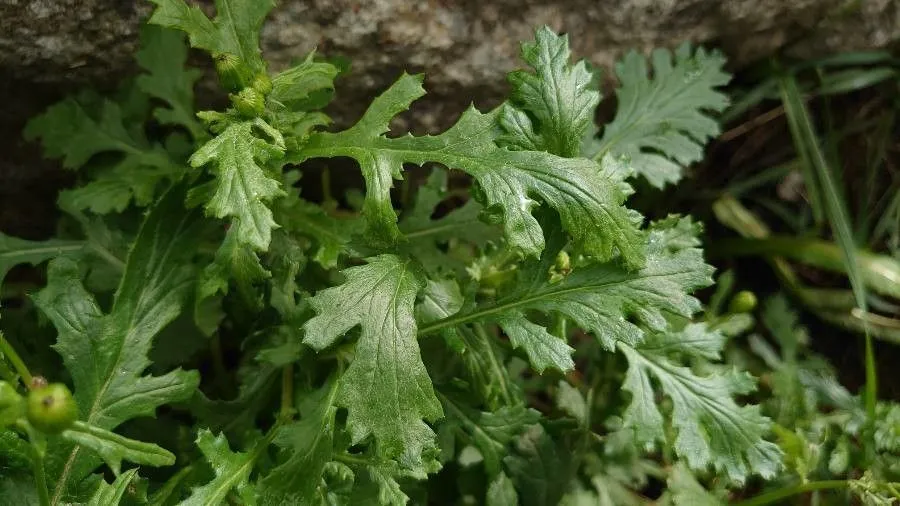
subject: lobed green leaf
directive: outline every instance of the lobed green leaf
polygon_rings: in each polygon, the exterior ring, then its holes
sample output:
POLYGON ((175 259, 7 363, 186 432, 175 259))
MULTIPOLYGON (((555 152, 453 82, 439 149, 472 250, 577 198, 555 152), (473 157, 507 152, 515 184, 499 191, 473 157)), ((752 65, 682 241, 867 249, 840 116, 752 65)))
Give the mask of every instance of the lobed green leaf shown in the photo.
POLYGON ((144 25, 141 34, 141 48, 136 57, 138 63, 146 72, 137 78, 136 84, 144 93, 165 103, 167 107, 157 107, 154 111, 154 116, 161 124, 182 126, 197 140, 205 137, 205 131, 196 119, 194 112, 194 96, 193 87, 202 74, 199 70, 185 68, 188 53, 182 35, 174 31, 151 25, 144 25))
POLYGON ((382 255, 369 259, 366 265, 349 268, 341 272, 347 277, 342 285, 320 291, 309 302, 317 315, 304 325, 304 342, 318 351, 328 347, 353 327, 360 326, 361 334, 357 343, 352 363, 341 378, 337 404, 348 409, 347 426, 356 444, 373 435, 384 455, 399 457, 402 464, 411 469, 421 469, 426 466, 425 457, 435 445, 433 432, 422 420, 434 421, 443 416, 441 406, 433 391, 432 384, 421 358, 416 336, 416 324, 413 314, 416 295, 423 286, 419 272, 410 262, 393 255, 382 255))
POLYGON ((266 164, 269 160, 280 158, 284 152, 284 141, 280 133, 261 119, 231 124, 197 151, 190 159, 191 165, 196 168, 214 162, 216 181, 215 191, 206 204, 206 212, 218 218, 232 217, 236 241, 258 250, 267 250, 272 230, 277 227, 267 202, 285 195, 278 180, 274 179, 261 164, 266 164))
POLYGON ((607 350, 613 351, 618 342, 634 345, 641 342, 645 333, 642 326, 659 332, 667 327, 666 312, 689 317, 700 309, 700 303, 689 293, 712 283, 712 268, 704 263, 701 251, 695 247, 696 238, 688 248, 676 240, 681 237, 678 225, 688 220, 658 222, 651 227, 647 249, 647 266, 631 272, 616 262, 595 263, 577 269, 558 281, 551 279, 549 271, 566 240, 558 230, 550 228, 547 248, 541 259, 524 267, 516 286, 493 303, 483 304, 421 328, 422 334, 471 322, 497 322, 520 339, 550 347, 541 352, 560 358, 565 345, 557 338, 531 324, 523 323, 526 311, 537 311, 548 314, 561 314, 593 334, 607 350))
POLYGON ((335 417, 337 409, 334 405, 338 390, 338 381, 330 380, 323 387, 307 396, 300 407, 301 421, 280 428, 274 442, 289 451, 289 458, 269 472, 260 482, 260 491, 261 501, 265 504, 314 504, 318 496, 322 477, 326 464, 332 460, 335 425, 335 417))
POLYGON ((157 445, 127 438, 110 431, 96 427, 80 421, 76 421, 73 426, 62 433, 63 438, 90 450, 99 455, 115 474, 119 475, 121 471, 121 464, 123 460, 138 464, 154 466, 169 466, 175 464, 175 455, 157 445))
POLYGON ((230 493, 234 490, 246 503, 248 499, 255 498, 255 491, 249 480, 250 473, 253 469, 255 461, 253 454, 249 453, 234 452, 230 449, 227 439, 222 435, 214 436, 208 429, 200 429, 195 442, 214 471, 214 478, 209 482, 192 490, 188 498, 180 502, 178 506, 215 506, 225 503, 230 493))
POLYGON ((655 379, 673 404, 671 422, 677 433, 672 444, 677 454, 694 470, 702 470, 711 466, 718 472, 723 472, 732 482, 743 483, 750 474, 757 474, 767 479, 773 478, 781 467, 781 452, 777 445, 764 439, 771 422, 761 414, 759 406, 738 406, 733 397, 746 394, 755 389, 754 381, 748 374, 728 371, 700 375, 672 360, 669 355, 672 351, 690 352, 691 347, 699 348, 704 353, 718 358, 718 353, 724 345, 724 335, 710 331, 708 338, 688 343, 683 339, 684 334, 665 332, 655 335, 645 343, 633 346, 621 342, 617 345, 630 363, 623 387, 632 393, 632 399, 623 416, 626 424, 633 428, 637 443, 651 449, 656 441, 667 442, 665 426, 651 379, 655 379))
POLYGON ((117 506, 121 504, 123 499, 131 484, 137 476, 137 469, 131 469, 117 476, 114 482, 111 485, 102 480, 98 487, 87 503, 87 506, 117 506))
MULTIPOLYGON (((197 388, 199 378, 196 373, 176 370, 160 376, 143 375, 150 364, 147 354, 150 350, 154 336, 179 314, 191 290, 195 275, 189 261, 195 250, 201 224, 196 214, 183 209, 184 192, 183 188, 174 188, 167 193, 146 218, 129 255, 127 265, 110 312, 104 316, 96 300, 82 287, 78 266, 74 261, 63 257, 50 263, 48 285, 34 296, 35 303, 54 324, 59 333, 55 347, 72 377, 75 387, 74 396, 80 408, 80 419, 90 425, 109 430, 134 417, 152 415, 158 406, 187 399, 197 388)), ((66 493, 69 486, 84 477, 95 464, 78 446, 65 448, 64 466, 59 471, 53 496, 57 501, 66 493)))
POLYGON ((478 192, 488 211, 502 215, 504 234, 511 246, 531 256, 539 255, 544 246, 542 230, 531 212, 540 203, 531 197, 536 196, 559 213, 564 228, 584 251, 601 259, 610 259, 617 252, 629 267, 636 268, 643 264, 643 237, 637 229, 635 215, 622 206, 625 197, 620 188, 596 163, 586 159, 566 159, 541 151, 514 151, 497 147, 495 141, 499 134, 497 123, 498 110, 484 114, 473 108, 466 110, 456 124, 441 135, 416 137, 410 135, 394 138, 384 137, 390 120, 424 94, 421 77, 404 74, 392 86, 376 99, 356 125, 340 133, 314 133, 299 153, 296 162, 312 158, 346 156, 357 159, 366 181, 367 191, 363 212, 376 238, 397 241, 401 235, 396 223, 397 217, 390 200, 390 190, 394 179, 400 179, 404 162, 422 165, 428 162, 437 162, 449 168, 462 170, 473 176, 478 186, 478 192))
POLYGON ((716 89, 728 83, 730 75, 723 71, 725 58, 718 52, 708 52, 702 48, 694 50, 689 44, 683 44, 673 53, 663 49, 654 50, 649 59, 654 71, 650 78, 647 59, 635 52, 630 52, 616 66, 616 73, 621 85, 617 90, 618 105, 615 119, 604 127, 602 138, 591 154, 597 160, 608 154, 627 156, 635 173, 644 177, 654 186, 659 187, 679 181, 686 166, 702 159, 704 143, 719 133, 719 125, 707 112, 721 112, 728 104, 727 96, 716 89))
POLYGON ((574 158, 580 155, 582 140, 593 122, 595 109, 600 100, 600 94, 594 83, 594 77, 583 59, 574 65, 569 64, 570 53, 567 35, 556 35, 549 27, 544 26, 536 31, 534 42, 522 43, 522 57, 536 72, 516 71, 507 75, 512 87, 510 101, 522 111, 505 109, 500 121, 511 135, 503 139, 518 148, 534 151, 545 151, 566 158, 574 158), (533 126, 529 116, 521 116, 523 110, 537 121, 533 126))
POLYGON ((217 15, 212 21, 196 6, 190 6, 183 0, 150 0, 157 6, 148 23, 177 29, 187 33, 191 46, 208 51, 213 54, 225 53, 236 56, 255 73, 263 71, 265 66, 259 47, 259 33, 264 19, 275 4, 274 0, 255 0, 251 1, 233 0, 215 0, 217 15))

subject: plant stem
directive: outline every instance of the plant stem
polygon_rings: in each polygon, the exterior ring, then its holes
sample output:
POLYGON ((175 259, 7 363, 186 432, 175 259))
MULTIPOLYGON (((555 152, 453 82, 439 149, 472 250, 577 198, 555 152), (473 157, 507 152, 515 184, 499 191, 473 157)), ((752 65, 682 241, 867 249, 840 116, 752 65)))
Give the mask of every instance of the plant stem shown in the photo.
POLYGON ((293 413, 294 381, 294 373, 293 364, 289 364, 282 369, 282 379, 281 400, 280 417, 285 420, 289 420, 293 413))
POLYGON ((33 450, 33 454, 32 465, 36 488, 37 488, 39 499, 40 506, 50 506, 51 504, 44 466, 44 461, 42 452, 32 446, 33 450))
POLYGON ((782 499, 803 493, 820 490, 838 489, 847 488, 850 482, 846 480, 824 480, 810 482, 780 489, 759 495, 750 499, 736 503, 735 506, 760 506, 774 503, 782 499))
POLYGON ((348 465, 364 466, 373 464, 370 460, 362 458, 357 456, 344 453, 345 454, 334 454, 334 460, 348 465))
POLYGON ((2 332, 0 332, 0 352, 12 365, 21 378, 26 387, 31 388, 31 384, 33 378, 29 370, 24 362, 12 346, 6 339, 2 332))
POLYGON ((568 338, 567 327, 567 321, 566 317, 560 314, 554 315, 552 331, 551 333, 565 342, 567 342, 568 338))
POLYGON ((31 456, 32 471, 34 476, 35 486, 37 490, 40 506, 51 506, 51 502, 49 492, 44 465, 44 459, 46 448, 46 441, 43 436, 30 426, 24 419, 20 419, 16 424, 16 428, 28 437, 31 456))
POLYGON ((503 400, 506 405, 514 405, 515 399, 509 387, 508 380, 504 367, 498 360, 491 345, 492 339, 488 334, 483 325, 479 324, 473 324, 472 328, 476 337, 486 349, 490 361, 491 373, 496 379, 501 387, 501 393, 503 400))
POLYGON ((87 247, 96 255, 107 262, 107 263, 115 268, 119 273, 123 273, 125 270, 125 262, 124 262, 114 255, 107 249, 102 246, 95 241, 91 241, 87 247))

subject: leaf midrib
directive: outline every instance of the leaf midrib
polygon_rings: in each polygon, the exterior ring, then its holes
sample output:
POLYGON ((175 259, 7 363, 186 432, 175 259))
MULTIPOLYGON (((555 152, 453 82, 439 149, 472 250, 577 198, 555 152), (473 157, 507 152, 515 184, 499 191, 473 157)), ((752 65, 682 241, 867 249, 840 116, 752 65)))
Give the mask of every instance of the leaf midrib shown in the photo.
POLYGON ((27 249, 18 248, 16 250, 4 252, 0 252, 0 259, 5 259, 21 257, 26 257, 30 255, 38 255, 50 253, 76 251, 83 248, 86 243, 84 242, 75 242, 57 246, 46 246, 27 249))
POLYGON ((599 289, 636 280, 643 280, 691 273, 694 271, 674 271, 633 277, 600 283, 572 287, 560 290, 542 291, 524 298, 504 303, 500 301, 476 311, 461 315, 459 314, 439 320, 419 329, 418 334, 419 338, 447 327, 456 326, 480 320, 497 313, 502 313, 520 308, 542 300, 582 291, 599 289))
MULTIPOLYGON (((128 331, 119 344, 116 351, 116 358, 104 382, 98 391, 89 411, 86 422, 92 425, 100 412, 100 404, 111 383, 122 357, 125 344, 136 328, 135 313, 128 319, 128 331)), ((69 457, 58 480, 51 502, 54 506, 58 504, 66 488, 67 482, 76 458, 81 448, 80 444, 76 445, 71 452, 69 457)), ((162 258, 167 258, 171 252, 173 246, 177 241, 177 234, 168 244, 162 258)), ((185 226, 185 217, 179 223, 179 230, 185 226)), ((115 311, 116 303, 111 314, 101 318, 109 318, 115 311)), ((165 263, 161 259, 156 270, 165 263)), ((136 307, 132 310, 136 312, 136 307)))

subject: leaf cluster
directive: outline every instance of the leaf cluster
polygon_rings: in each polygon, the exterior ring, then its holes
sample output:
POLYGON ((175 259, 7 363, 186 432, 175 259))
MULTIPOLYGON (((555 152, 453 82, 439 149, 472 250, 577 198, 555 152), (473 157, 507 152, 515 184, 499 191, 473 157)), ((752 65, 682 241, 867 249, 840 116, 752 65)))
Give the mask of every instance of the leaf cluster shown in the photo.
MULTIPOLYGON (((55 104, 28 125, 25 134, 78 175, 79 185, 60 196, 60 237, 37 243, 0 235, 0 274, 19 264, 48 262, 47 283, 23 304, 24 318, 46 318, 55 330, 51 341, 62 367, 40 371, 73 385, 79 420, 57 438, 42 434, 16 413, 2 419, 0 455, 13 466, 0 469, 0 499, 11 504, 401 504, 465 501, 495 505, 638 503, 651 477, 667 480, 675 501, 685 505, 707 493, 701 483, 739 486, 754 476, 772 480, 782 468, 782 449, 771 441, 771 418, 742 399, 756 386, 750 374, 721 364, 729 332, 711 320, 694 320, 702 306, 692 293, 712 284, 712 268, 702 259, 699 224, 677 215, 650 223, 627 205, 632 177, 645 177, 656 186, 675 181, 718 127, 709 114, 724 106, 722 56, 687 46, 650 56, 628 55, 617 68, 619 113, 599 136, 593 115, 601 99, 594 68, 572 60, 567 38, 542 27, 521 49, 527 69, 510 73, 511 97, 492 111, 467 108, 452 127, 437 135, 415 136, 391 131, 392 120, 425 94, 422 75, 402 74, 349 129, 333 129, 323 109, 333 98, 339 68, 314 52, 291 68, 273 73, 261 55, 258 35, 272 1, 217 0, 215 18, 181 0, 157 0, 137 58, 142 74, 111 98, 86 93, 55 104), (353 159, 366 182, 364 197, 343 199, 324 186, 319 201, 303 200, 298 186, 309 160, 353 159), (225 110, 194 112, 193 86, 200 74, 186 67, 185 37, 190 46, 209 54, 230 101, 225 110), (416 165, 432 173, 411 197, 396 198, 396 181, 417 179, 416 165)), ((23 372, 3 365, 4 380, 24 393, 23 372)))

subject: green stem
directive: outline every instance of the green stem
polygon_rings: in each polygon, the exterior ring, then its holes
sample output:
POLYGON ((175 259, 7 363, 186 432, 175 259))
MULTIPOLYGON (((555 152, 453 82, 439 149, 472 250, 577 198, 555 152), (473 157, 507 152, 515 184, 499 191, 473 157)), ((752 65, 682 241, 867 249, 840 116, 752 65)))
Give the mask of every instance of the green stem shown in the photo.
MULTIPOLYGON (((718 241, 705 250, 710 257, 723 256, 751 256, 784 257, 811 266, 837 273, 848 274, 848 267, 841 248, 833 242, 815 239, 778 236, 772 236, 765 238, 756 239, 740 238, 731 238, 718 241)), ((893 297, 900 297, 900 288, 897 283, 900 278, 900 264, 888 256, 876 254, 862 249, 856 249, 855 254, 862 280, 868 287, 881 294, 893 297)))
POLYGON ((92 240, 88 246, 93 253, 115 268, 119 273, 123 273, 125 270, 125 262, 114 255, 107 249, 103 247, 97 242, 92 240))
POLYGON ((360 466, 358 467, 373 465, 373 461, 349 454, 346 453, 342 454, 334 454, 334 460, 345 464, 349 466, 360 466))
POLYGON ((46 448, 46 441, 42 435, 34 429, 22 418, 15 425, 16 429, 28 437, 31 456, 32 471, 34 476, 35 485, 38 495, 40 506, 51 506, 51 503, 44 464, 44 460, 46 448))
POLYGON ((493 339, 488 334, 483 325, 474 323, 471 327, 477 337, 487 349, 491 367, 491 371, 501 387, 501 391, 503 400, 506 405, 514 405, 515 399, 509 388, 508 382, 503 365, 498 361, 491 344, 493 339))
POLYGON ((780 489, 759 495, 750 499, 736 503, 735 506, 760 506, 774 503, 785 498, 800 494, 819 490, 840 489, 847 488, 850 482, 846 480, 826 480, 810 482, 780 489))
POLYGON ((2 332, 0 332, 0 352, 13 366, 21 378, 26 387, 31 388, 33 378, 29 370, 24 362, 12 346, 6 339, 2 332))
POLYGON ((294 380, 294 373, 293 364, 289 364, 282 369, 282 379, 281 400, 280 417, 285 420, 289 420, 293 414, 294 380))
POLYGON ((553 325, 551 333, 565 342, 568 342, 567 321, 566 317, 558 313, 553 316, 553 325))
POLYGON ((45 472, 43 454, 36 448, 32 445, 33 455, 32 464, 35 482, 35 485, 37 489, 40 506, 51 506, 48 486, 45 472))
MULTIPOLYGON (((867 441, 867 461, 870 462, 875 458, 875 425, 877 402, 878 381, 877 374, 877 368, 874 349, 874 341, 867 321, 863 319, 863 326, 865 333, 865 376, 866 380, 865 387, 866 396, 865 400, 865 404, 867 415, 867 425, 866 429, 867 441)), ((861 308, 864 312, 866 308, 861 308)))

